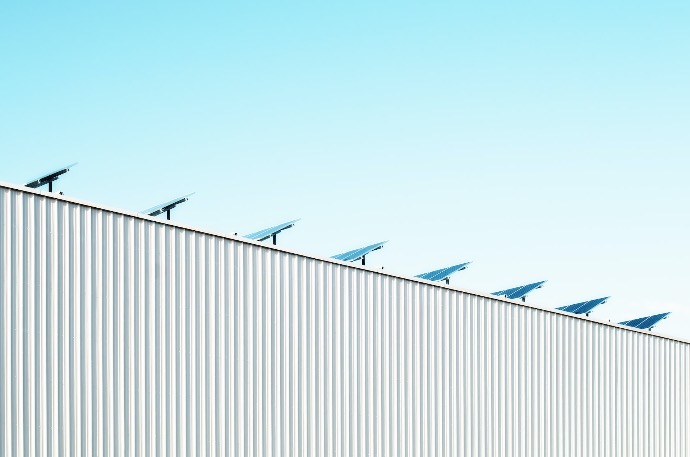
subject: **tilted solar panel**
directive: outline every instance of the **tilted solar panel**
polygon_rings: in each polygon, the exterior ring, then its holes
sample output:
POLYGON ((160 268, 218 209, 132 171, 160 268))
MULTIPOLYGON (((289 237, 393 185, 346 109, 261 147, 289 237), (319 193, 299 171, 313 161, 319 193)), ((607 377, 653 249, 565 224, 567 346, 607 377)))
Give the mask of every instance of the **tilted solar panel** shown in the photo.
POLYGON ((471 262, 468 262, 436 270, 426 273, 418 275, 416 277, 432 281, 442 281, 448 279, 450 275, 456 272, 466 269, 471 262))
POLYGON ((141 212, 152 216, 156 216, 165 212, 169 211, 174 208, 178 205, 189 200, 189 197, 195 193, 191 193, 181 197, 179 197, 170 201, 153 207, 141 212))
POLYGON ((662 320, 666 318, 670 315, 670 312, 666 312, 650 316, 639 318, 621 322, 619 324, 635 328, 642 329, 650 329, 650 330, 662 320))
POLYGON ((491 295, 504 296, 510 299, 517 299, 524 298, 526 295, 535 290, 541 288, 546 281, 542 281, 526 285, 495 292, 491 295))
POLYGON ((49 184, 50 191, 52 191, 52 183, 56 180, 62 175, 69 171, 73 167, 77 165, 77 163, 72 163, 72 164, 65 166, 44 174, 37 178, 30 180, 25 186, 32 188, 37 188, 42 186, 46 184, 49 184))
POLYGON ((377 243, 364 247, 356 249, 340 254, 331 257, 331 258, 343 261, 355 261, 363 258, 369 253, 382 248, 386 241, 377 243))
POLYGON ((561 310, 575 314, 584 314, 588 315, 594 308, 605 303, 610 297, 605 297, 601 298, 595 299, 566 306, 556 308, 557 310, 561 310))
POLYGON ((268 228, 246 235, 244 236, 247 238, 254 239, 252 240, 262 241, 272 237, 285 230, 294 226, 299 219, 287 222, 268 228))

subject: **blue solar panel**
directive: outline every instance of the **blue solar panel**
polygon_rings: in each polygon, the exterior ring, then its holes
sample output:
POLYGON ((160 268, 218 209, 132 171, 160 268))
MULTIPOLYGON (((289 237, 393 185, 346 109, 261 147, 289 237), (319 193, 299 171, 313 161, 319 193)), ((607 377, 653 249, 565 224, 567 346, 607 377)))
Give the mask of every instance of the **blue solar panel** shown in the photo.
POLYGON ((466 269, 471 262, 463 263, 449 267, 444 268, 426 273, 418 275, 416 277, 432 281, 442 281, 446 279, 455 272, 460 271, 466 269))
POLYGON ((667 312, 654 315, 621 322, 619 324, 635 328, 642 329, 650 329, 650 330, 662 320, 666 318, 670 315, 670 312, 667 312))
POLYGON ((274 235, 278 234, 282 231, 294 226, 299 219, 283 223, 273 227, 267 228, 244 236, 254 240, 261 241, 270 238, 274 235))
POLYGON ((610 297, 604 297, 574 304, 557 308, 556 309, 568 312, 575 314, 588 314, 596 307, 605 303, 610 297))
POLYGON ((376 250, 381 249, 386 242, 381 242, 360 248, 340 254, 331 257, 334 259, 345 261, 355 261, 361 259, 365 256, 371 252, 376 250))
POLYGON ((500 296, 504 296, 510 299, 517 299, 524 298, 526 295, 535 290, 541 288, 546 281, 542 281, 530 284, 500 291, 492 293, 493 295, 500 296))
POLYGON ((195 195, 193 193, 180 197, 179 197, 170 201, 153 207, 141 212, 152 216, 156 216, 171 209, 180 204, 187 201, 191 195, 195 195))

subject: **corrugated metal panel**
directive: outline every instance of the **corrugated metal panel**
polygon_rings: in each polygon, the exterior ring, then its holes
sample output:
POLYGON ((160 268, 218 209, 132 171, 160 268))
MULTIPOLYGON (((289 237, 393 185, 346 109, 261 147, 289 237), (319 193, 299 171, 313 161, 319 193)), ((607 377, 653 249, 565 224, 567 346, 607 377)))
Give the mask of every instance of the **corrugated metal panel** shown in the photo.
POLYGON ((5 455, 272 455, 281 456, 366 455, 685 456, 689 452, 690 344, 421 282, 291 253, 0 186, 0 454, 5 455))

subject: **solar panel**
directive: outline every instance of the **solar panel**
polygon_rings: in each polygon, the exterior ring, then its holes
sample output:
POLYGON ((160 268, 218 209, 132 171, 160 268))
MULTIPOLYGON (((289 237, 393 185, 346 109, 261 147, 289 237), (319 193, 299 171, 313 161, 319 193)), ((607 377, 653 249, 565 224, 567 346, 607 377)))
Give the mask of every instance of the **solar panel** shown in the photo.
POLYGON ((605 297, 601 298, 595 299, 557 308, 555 309, 569 312, 575 314, 584 314, 589 315, 594 308, 605 303, 610 297, 605 297))
POLYGON ((78 163, 74 163, 58 169, 47 173, 37 178, 32 180, 25 185, 28 187, 33 188, 37 188, 47 184, 49 185, 49 191, 52 192, 52 183, 58 179, 62 175, 69 171, 73 167, 78 163))
POLYGON ((441 281, 445 280, 448 282, 449 277, 456 272, 466 269, 471 262, 467 262, 456 265, 436 270, 426 273, 418 275, 416 277, 432 281, 441 281))
POLYGON ((621 322, 619 324, 635 328, 642 329, 648 329, 650 330, 662 320, 666 318, 671 314, 669 312, 649 316, 635 319, 621 322))
POLYGON ((269 238, 273 238, 273 244, 275 245, 277 242, 277 234, 285 230, 294 226, 299 219, 287 222, 268 228, 246 235, 244 237, 259 241, 263 241, 269 238))
POLYGON ((382 248, 387 241, 374 244, 364 247, 356 249, 340 254, 330 257, 342 261, 354 261, 362 259, 362 265, 365 265, 365 256, 369 253, 382 248))
POLYGON ((504 296, 510 299, 523 299, 524 302, 526 296, 531 292, 537 289, 541 288, 546 281, 538 282, 526 285, 495 292, 491 295, 504 296))
POLYGON ((147 214, 150 216, 155 216, 159 215, 163 213, 167 213, 167 219, 170 220, 170 211, 178 205, 184 202, 188 201, 189 197, 195 193, 191 193, 181 197, 179 197, 170 201, 153 207, 141 212, 147 214))

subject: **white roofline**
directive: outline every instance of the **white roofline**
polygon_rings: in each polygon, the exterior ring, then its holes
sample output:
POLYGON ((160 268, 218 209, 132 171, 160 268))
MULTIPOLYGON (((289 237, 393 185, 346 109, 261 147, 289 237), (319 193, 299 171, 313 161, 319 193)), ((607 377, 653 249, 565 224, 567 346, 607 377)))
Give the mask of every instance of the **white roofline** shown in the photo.
POLYGON ((489 293, 454 287, 438 281, 431 281, 412 276, 408 276, 370 268, 354 263, 305 253, 274 245, 267 244, 232 234, 217 232, 150 216, 135 212, 110 207, 67 196, 54 192, 45 191, 0 181, 0 187, 42 196, 79 205, 167 225, 199 233, 241 242, 329 263, 337 264, 386 276, 420 283, 458 292, 466 293, 550 313, 556 314, 624 330, 683 343, 690 344, 690 340, 629 327, 612 322, 597 320, 584 315, 577 315, 552 308, 545 308, 516 300, 495 296, 489 293))

